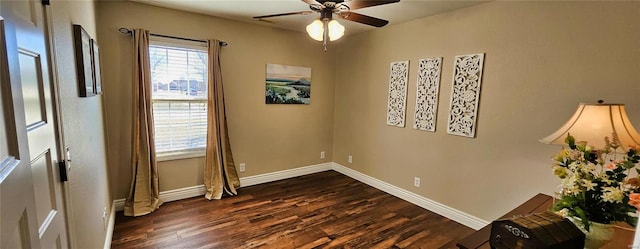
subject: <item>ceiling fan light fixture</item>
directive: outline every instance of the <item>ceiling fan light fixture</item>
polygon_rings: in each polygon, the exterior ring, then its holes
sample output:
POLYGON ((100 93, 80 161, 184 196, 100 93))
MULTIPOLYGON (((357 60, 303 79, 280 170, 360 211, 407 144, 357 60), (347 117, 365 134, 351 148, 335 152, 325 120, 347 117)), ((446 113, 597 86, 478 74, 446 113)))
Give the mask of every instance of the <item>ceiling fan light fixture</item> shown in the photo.
POLYGON ((324 29, 324 25, 322 21, 318 19, 306 26, 306 30, 309 36, 313 39, 319 41, 323 41, 324 29))
POLYGON ((317 41, 322 41, 325 52, 327 52, 327 42, 337 40, 344 36, 345 27, 333 19, 333 14, 345 20, 359 23, 375 27, 382 27, 388 24, 390 21, 366 15, 356 13, 351 11, 352 10, 395 3, 401 0, 310 0, 300 0, 309 5, 310 10, 258 16, 252 18, 259 20, 267 18, 296 15, 303 15, 313 13, 319 13, 321 17, 305 27, 306 31, 311 38, 317 41))
POLYGON ((340 39, 344 34, 345 28, 339 22, 335 20, 331 20, 330 22, 329 20, 328 27, 329 37, 330 41, 334 41, 340 39))

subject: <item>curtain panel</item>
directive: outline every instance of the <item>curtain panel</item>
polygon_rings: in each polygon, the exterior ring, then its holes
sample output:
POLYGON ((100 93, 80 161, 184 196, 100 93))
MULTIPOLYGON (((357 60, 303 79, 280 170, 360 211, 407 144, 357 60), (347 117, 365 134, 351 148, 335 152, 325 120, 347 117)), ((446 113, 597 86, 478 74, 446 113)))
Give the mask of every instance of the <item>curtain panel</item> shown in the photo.
POLYGON ((220 41, 216 40, 208 40, 208 53, 209 61, 208 70, 208 96, 207 137, 206 155, 204 171, 204 181, 206 189, 205 197, 210 200, 215 199, 221 199, 223 194, 230 195, 237 195, 236 189, 240 184, 233 159, 229 139, 225 108, 220 60, 220 52, 221 48, 220 41))
POLYGON ((134 64, 133 77, 134 75, 133 86, 132 119, 133 123, 132 142, 133 153, 132 158, 132 179, 129 194, 125 202, 125 207, 124 212, 126 216, 140 216, 153 212, 163 203, 159 197, 159 190, 157 164, 155 152, 153 118, 151 99, 151 80, 149 52, 149 38, 150 34, 148 30, 138 29, 132 31, 134 43, 133 52, 134 64))

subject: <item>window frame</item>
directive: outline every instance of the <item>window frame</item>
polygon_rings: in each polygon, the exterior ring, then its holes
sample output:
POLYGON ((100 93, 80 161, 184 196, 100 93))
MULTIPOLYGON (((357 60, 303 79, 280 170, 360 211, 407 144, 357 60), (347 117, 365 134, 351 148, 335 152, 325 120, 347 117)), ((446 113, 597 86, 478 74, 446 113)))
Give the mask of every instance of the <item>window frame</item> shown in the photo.
MULTIPOLYGON (((151 46, 193 50, 197 50, 208 54, 206 43, 202 42, 184 40, 171 38, 151 36, 149 45, 151 46)), ((153 146, 156 151, 155 155, 157 162, 206 157, 206 138, 205 136, 205 147, 195 148, 180 150, 174 150, 161 152, 157 152, 155 141, 153 146)), ((204 103, 206 107, 208 100, 208 95, 203 99, 181 99, 177 98, 175 99, 171 98, 165 99, 154 99, 154 95, 151 91, 151 102, 152 110, 155 103, 173 103, 177 102, 198 103, 204 103)), ((208 86, 208 77, 205 75, 204 79, 207 86, 208 86)), ((154 119, 154 131, 155 134, 155 123, 154 119)), ((209 63, 208 58, 206 63, 209 63)), ((154 139, 157 135, 154 134, 154 139)))

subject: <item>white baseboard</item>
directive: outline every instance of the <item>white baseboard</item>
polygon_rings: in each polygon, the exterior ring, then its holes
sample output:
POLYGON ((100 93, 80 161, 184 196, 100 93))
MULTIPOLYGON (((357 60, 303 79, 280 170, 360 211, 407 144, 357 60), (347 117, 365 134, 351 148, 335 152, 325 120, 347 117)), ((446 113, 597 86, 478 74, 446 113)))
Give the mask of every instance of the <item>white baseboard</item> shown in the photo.
MULTIPOLYGON (((185 199, 198 196, 204 196, 206 190, 203 184, 198 186, 194 186, 183 188, 171 190, 160 192, 160 198, 163 202, 167 202, 185 199)), ((118 211, 123 211, 124 207, 125 199, 118 199, 114 200, 115 210, 118 211)))
POLYGON ((117 199, 113 201, 113 203, 115 206, 115 210, 118 211, 123 211, 124 209, 124 207, 125 199, 117 199))
POLYGON ((206 192, 206 189, 204 185, 194 186, 160 192, 160 199, 164 202, 168 202, 185 199, 200 196, 204 196, 206 192))
MULTIPOLYGON (((333 170, 385 192, 452 220, 476 230, 478 230, 491 223, 489 222, 453 208, 414 193, 390 184, 336 163, 323 163, 309 166, 274 172, 258 175, 240 178, 240 183, 241 187, 245 187, 280 180, 296 177, 329 170, 333 170)), ((205 189, 202 185, 161 192, 159 197, 166 202, 200 196, 205 194, 205 189)), ((122 211, 124 207, 124 203, 125 199, 119 199, 114 201, 115 211, 122 211)))
MULTIPOLYGON (((322 163, 324 164, 319 164, 274 172, 258 175, 239 178, 241 187, 245 187, 255 185, 301 176, 324 171, 331 170, 332 163, 322 163)), ((160 192, 160 198, 163 202, 167 202, 205 195, 206 190, 203 184, 198 186, 194 186, 160 192)), ((118 199, 114 201, 116 211, 120 211, 124 210, 124 205, 125 199, 118 199)))
POLYGON ((411 192, 396 186, 392 185, 349 168, 333 162, 332 169, 336 171, 373 187, 397 197, 452 220, 476 230, 478 230, 491 223, 486 221, 471 215, 437 202, 411 192))
POLYGON ((106 231, 106 235, 104 245, 104 249, 110 249, 113 236, 114 226, 115 226, 116 210, 116 201, 112 201, 111 211, 107 222, 106 231))
POLYGON ((264 174, 240 178, 240 183, 241 187, 245 187, 265 183, 280 180, 301 176, 319 172, 331 170, 332 168, 332 163, 324 163, 320 164, 302 167, 280 171, 268 173, 264 174))

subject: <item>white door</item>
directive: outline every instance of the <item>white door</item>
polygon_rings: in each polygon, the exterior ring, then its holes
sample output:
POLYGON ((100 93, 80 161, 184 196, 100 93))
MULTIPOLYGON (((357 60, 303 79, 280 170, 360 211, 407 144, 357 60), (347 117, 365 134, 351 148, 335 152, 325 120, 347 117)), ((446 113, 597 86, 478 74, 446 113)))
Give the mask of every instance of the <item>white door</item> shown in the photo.
POLYGON ((6 152, 0 150, 0 157, 8 161, 0 174, 5 179, 0 179, 0 234, 0 248, 68 248, 68 239, 66 230, 62 182, 59 177, 56 129, 56 120, 52 100, 53 89, 50 81, 49 64, 44 6, 37 0, 22 0, 20 1, 0 1, 0 14, 3 18, 5 43, 2 48, 6 55, 6 66, 2 72, 2 107, 4 115, 2 124, 7 135, 5 141, 0 140, 7 148, 6 152))

